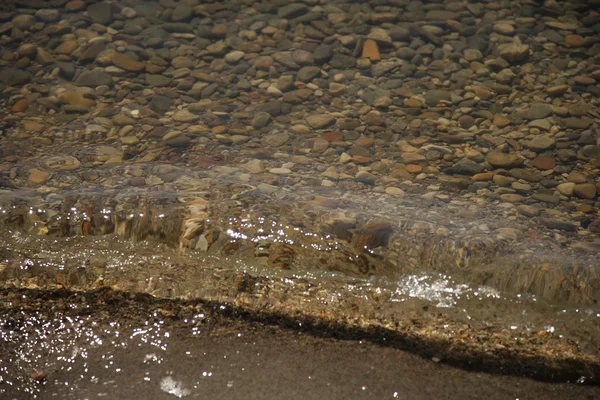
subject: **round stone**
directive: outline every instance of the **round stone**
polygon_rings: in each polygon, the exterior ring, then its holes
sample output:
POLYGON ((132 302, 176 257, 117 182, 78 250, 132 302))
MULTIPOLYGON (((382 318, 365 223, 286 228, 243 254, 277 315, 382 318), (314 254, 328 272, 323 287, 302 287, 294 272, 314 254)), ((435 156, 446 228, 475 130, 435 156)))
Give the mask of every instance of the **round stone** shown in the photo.
POLYGON ((539 156, 541 157, 537 157, 533 160, 532 165, 536 168, 542 170, 550 170, 555 167, 556 163, 556 162, 553 157, 539 156))
POLYGON ((241 60, 245 55, 246 54, 242 51, 236 50, 225 55, 225 61, 226 61, 231 64, 234 64, 241 60))
POLYGON ((576 184, 573 189, 574 194, 581 198, 586 199, 594 199, 596 196, 597 191, 595 185, 590 183, 584 183, 582 184, 576 184))
POLYGON ((491 166, 499 168, 512 168, 520 166, 525 162, 524 158, 519 155, 515 154, 509 154, 496 151, 492 151, 487 156, 487 161, 491 166))
POLYGON ((515 31, 514 27, 510 24, 506 23, 496 23, 493 28, 495 32, 504 35, 512 35, 515 31))
POLYGON ((553 148, 555 144, 555 140, 552 138, 545 136, 538 136, 529 142, 529 148, 534 151, 537 152, 542 152, 549 149, 553 148))

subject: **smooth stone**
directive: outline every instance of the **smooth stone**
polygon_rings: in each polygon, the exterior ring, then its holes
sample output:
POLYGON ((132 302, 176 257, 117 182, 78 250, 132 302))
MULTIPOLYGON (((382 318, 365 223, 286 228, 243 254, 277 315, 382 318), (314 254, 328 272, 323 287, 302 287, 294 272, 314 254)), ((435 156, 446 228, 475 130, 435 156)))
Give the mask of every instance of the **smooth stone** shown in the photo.
POLYGON ((393 196, 397 196, 399 197, 404 195, 405 193, 405 191, 399 188, 395 187, 388 187, 385 189, 385 193, 386 193, 393 196))
POLYGON ((435 90, 430 90, 424 95, 426 103, 430 106, 433 107, 442 101, 451 102, 451 92, 445 90, 433 89, 435 90))
POLYGON ((93 22, 103 25, 108 25, 113 21, 112 12, 112 4, 105 2, 101 2, 97 3, 94 3, 87 7, 87 11, 89 16, 93 22))
POLYGON ((174 147, 186 147, 191 142, 191 138, 185 135, 179 135, 167 141, 164 142, 169 146, 174 147))
POLYGON ((586 145, 580 150, 579 154, 584 157, 587 158, 600 159, 600 145, 586 145))
POLYGON ((381 58, 379 50, 379 48, 376 41, 372 39, 366 39, 364 43, 363 44, 362 53, 362 57, 370 59, 372 61, 379 61, 381 58))
POLYGON ((499 114, 495 114, 495 115, 493 119, 493 124, 499 128, 503 128, 510 125, 513 122, 507 118, 503 115, 499 114))
POLYGON ((517 64, 526 61, 529 57, 530 50, 530 46, 525 44, 514 43, 500 44, 496 50, 496 54, 512 64, 517 64))
POLYGON ((61 16, 60 11, 55 9, 40 9, 35 12, 35 17, 45 22, 54 22, 59 20, 61 16))
POLYGON ((512 35, 515 31, 514 27, 510 24, 506 23, 498 23, 494 24, 493 28, 495 32, 504 35, 512 35))
POLYGON ((241 60, 245 55, 244 51, 235 50, 225 55, 224 60, 231 64, 234 64, 241 60))
POLYGON ((81 86, 96 87, 105 85, 110 87, 113 86, 113 82, 112 77, 108 74, 101 70, 94 70, 90 71, 84 71, 76 78, 75 83, 76 85, 81 86))
POLYGON ((369 172, 365 171, 360 171, 358 172, 357 172, 354 179, 358 182, 360 182, 369 185, 375 185, 376 180, 376 176, 369 172))
POLYGON ((290 169, 286 168, 273 168, 269 169, 269 171, 270 173, 278 175, 286 175, 291 173, 292 172, 290 169))
POLYGON ((127 115, 121 113, 112 117, 111 122, 116 126, 120 126, 133 125, 137 123, 137 121, 133 118, 127 115))
POLYGON ((330 83, 329 84, 329 92, 332 96, 336 96, 341 95, 346 91, 346 85, 340 83, 332 82, 330 83))
POLYGON ((565 45, 569 47, 583 47, 585 44, 585 38, 580 35, 572 34, 570 35, 566 35, 565 40, 565 45))
POLYGON ((516 207, 516 209, 519 213, 528 217, 534 217, 540 214, 542 209, 538 207, 530 205, 526 205, 524 204, 516 207))
POLYGON ((171 21, 176 22, 180 22, 185 21, 191 18, 193 14, 193 10, 191 7, 184 3, 179 3, 175 8, 172 13, 171 16, 171 21))
POLYGON ((505 84, 510 84, 514 80, 516 76, 512 70, 507 68, 506 68, 498 72, 496 76, 496 80, 500 83, 505 84))
POLYGON ((573 23, 563 22, 552 20, 543 22, 549 27, 554 28, 559 30, 574 31, 577 29, 578 25, 573 23))
POLYGON ((305 119, 309 126, 315 129, 321 129, 327 127, 336 123, 336 118, 330 115, 326 114, 320 114, 318 115, 310 115, 305 119))
POLYGON ((147 84, 153 87, 164 87, 169 86, 172 80, 170 77, 162 75, 154 74, 147 74, 146 73, 145 78, 147 84))
POLYGON ((466 49, 464 50, 463 51, 463 56, 468 62, 479 61, 483 59, 483 56, 481 52, 477 49, 466 49))
POLYGON ((20 45, 17 50, 17 54, 19 58, 23 58, 26 57, 30 59, 34 59, 36 56, 38 51, 38 47, 36 44, 32 43, 25 43, 21 45, 20 45))
POLYGON ((309 82, 313 79, 320 75, 321 69, 320 67, 312 66, 305 66, 307 67, 303 67, 298 71, 297 75, 297 79, 303 82, 309 82))
POLYGON ((132 59, 126 55, 118 52, 115 52, 112 56, 112 63, 116 66, 130 72, 139 72, 145 68, 145 63, 137 61, 132 59))
POLYGON ((596 196, 597 190, 595 185, 590 183, 584 183, 582 184, 576 184, 573 189, 574 194, 581 198, 586 199, 594 199, 596 196))
POLYGON ((269 122, 271 118, 271 115, 265 112, 258 112, 254 117, 251 123, 251 126, 255 129, 260 129, 266 126, 269 122))
POLYGON ((30 182, 36 184, 40 184, 44 183, 50 178, 51 174, 50 172, 46 171, 37 168, 33 168, 28 171, 28 178, 30 182))
POLYGON ((305 66, 314 64, 315 61, 312 53, 305 50, 297 49, 299 50, 295 50, 292 54, 292 57, 293 61, 299 65, 305 66))
POLYGON ((262 164, 261 160, 255 159, 253 159, 242 165, 242 167, 250 172, 250 173, 255 174, 261 173, 263 170, 262 164))
POLYGON ((537 119, 539 120, 534 120, 529 123, 529 127, 532 128, 536 128, 541 130, 548 131, 550 130, 552 126, 551 122, 546 119, 537 119))
POLYGON ((190 111, 186 109, 182 109, 175 112, 172 117, 175 121, 180 122, 192 122, 197 120, 200 119, 200 116, 194 114, 190 112, 190 111))
POLYGON ((538 136, 529 142, 528 147, 532 150, 536 152, 542 152, 551 149, 555 146, 556 141, 552 138, 545 136, 538 136))
POLYGON ((553 169, 556 165, 556 161, 552 157, 540 156, 538 157, 537 157, 532 161, 532 165, 536 168, 542 170, 549 170, 553 169))
POLYGON ((570 88, 569 85, 556 85, 558 86, 554 86, 547 89, 548 95, 553 96, 559 96, 564 94, 568 92, 569 88, 570 88))
POLYGON ((73 170, 79 168, 81 162, 76 158, 72 156, 53 156, 43 161, 45 166, 50 169, 62 171, 69 170, 73 170))
POLYGON ((442 10, 431 10, 426 13, 425 18, 426 20, 431 21, 437 21, 456 20, 460 18, 460 14, 456 12, 452 11, 442 10))
POLYGON ((534 104, 529 107, 530 108, 524 112, 523 118, 527 120, 534 120, 543 119, 548 117, 552 115, 552 109, 551 105, 547 104, 534 104))
POLYGON ((538 219, 542 224, 551 229, 555 229, 565 231, 576 231, 578 226, 568 221, 545 217, 542 217, 538 219))
POLYGON ((32 78, 32 74, 28 71, 10 68, 6 69, 0 69, 0 82, 8 86, 14 86, 27 84, 32 78))
POLYGON ((82 93, 73 91, 68 91, 70 92, 66 92, 60 93, 57 97, 62 103, 66 103, 74 107, 80 107, 84 109, 88 110, 93 107, 97 103, 93 100, 85 97, 82 93))
POLYGON ((161 95, 155 95, 152 99, 149 104, 149 108, 159 114, 163 114, 169 110, 175 103, 174 100, 169 97, 161 95))
POLYGON ((571 182, 578 184, 586 183, 588 180, 588 176, 585 174, 578 171, 572 171, 567 177, 567 179, 571 182))
POLYGON ((305 4, 299 3, 295 3, 285 6, 279 7, 277 13, 280 18, 292 19, 303 15, 307 13, 309 9, 305 4))
POLYGON ((518 168, 514 168, 509 171, 509 172, 511 176, 517 179, 522 179, 528 182, 538 182, 542 180, 543 178, 539 173, 527 170, 528 169, 518 168))
POLYGON ((519 155, 515 154, 508 154, 496 151, 491 151, 493 152, 488 153, 486 160, 492 166, 496 168, 512 168, 520 166, 524 164, 525 159, 519 155))
POLYGON ((536 193, 532 195, 532 198, 539 201, 556 205, 558 205, 560 201, 560 199, 556 196, 549 194, 540 193, 536 193))
POLYGON ((400 161, 406 164, 422 162, 427 161, 426 157, 424 155, 416 153, 410 153, 404 152, 400 157, 400 161))
POLYGON ((514 182, 514 178, 505 175, 495 174, 492 179, 495 184, 501 187, 505 187, 509 186, 514 182))
POLYGON ((278 147, 282 146, 289 141, 290 137, 288 133, 283 132, 281 133, 276 133, 268 135, 263 139, 264 143, 271 147, 278 147))
POLYGON ((339 53, 334 53, 332 57, 329 61, 329 65, 334 68, 341 69, 348 69, 356 67, 356 59, 353 57, 345 54, 339 53))
POLYGON ((19 14, 21 15, 16 15, 12 20, 12 25, 16 28, 23 31, 31 29, 31 27, 37 23, 36 19, 33 15, 23 14, 19 14))
POLYGON ((140 143, 140 139, 135 136, 124 136, 126 137, 121 137, 120 140, 123 145, 135 145, 139 143, 140 143))
POLYGON ((560 194, 565 195, 563 196, 571 197, 573 194, 576 183, 570 182, 566 182, 564 183, 558 184, 556 188, 560 194))
POLYGON ((443 171, 447 174, 452 174, 467 175, 471 176, 482 172, 485 168, 481 165, 471 160, 467 159, 462 159, 455 164, 451 167, 443 171))
POLYGON ((570 129, 588 129, 591 123, 590 121, 582 118, 568 117, 570 118, 565 118, 563 121, 566 127, 570 129))

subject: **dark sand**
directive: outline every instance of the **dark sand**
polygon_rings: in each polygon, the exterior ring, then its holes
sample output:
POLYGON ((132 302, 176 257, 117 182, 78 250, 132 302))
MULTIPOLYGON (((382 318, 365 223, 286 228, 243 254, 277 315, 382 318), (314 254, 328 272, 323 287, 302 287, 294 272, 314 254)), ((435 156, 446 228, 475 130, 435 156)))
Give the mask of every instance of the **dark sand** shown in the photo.
POLYGON ((600 399, 600 388, 576 384, 539 382, 525 378, 474 372, 452 367, 395 348, 357 340, 339 340, 319 333, 315 335, 301 327, 297 330, 245 320, 209 306, 188 304, 180 308, 158 301, 124 298, 111 291, 94 295, 50 295, 33 291, 4 292, 0 296, 2 318, 0 347, 1 373, 4 381, 0 386, 1 399, 91 399, 98 398, 121 399, 171 399, 176 397, 206 399, 373 399, 600 399), (36 397, 23 391, 33 391, 36 397))

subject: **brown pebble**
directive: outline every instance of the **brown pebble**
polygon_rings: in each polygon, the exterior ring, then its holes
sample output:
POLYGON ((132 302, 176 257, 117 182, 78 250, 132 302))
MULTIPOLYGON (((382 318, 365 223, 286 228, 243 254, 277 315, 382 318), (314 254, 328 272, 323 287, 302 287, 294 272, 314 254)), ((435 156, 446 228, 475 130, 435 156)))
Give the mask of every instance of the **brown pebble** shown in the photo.
POLYGON ((131 187, 132 186, 141 186, 145 185, 145 178, 141 177, 135 177, 130 180, 131 187))
POLYGON ((422 166, 413 164, 406 165, 406 169, 409 173, 414 174, 421 173, 423 170, 422 166))
POLYGON ((538 236, 538 232, 534 230, 528 229, 530 230, 528 230, 524 232, 524 236, 528 238, 536 238, 538 236))
POLYGON ((582 212, 588 214, 595 213, 596 211, 596 210, 592 205, 586 204, 581 204, 576 207, 576 211, 582 212))
POLYGON ((406 107, 413 108, 421 108, 423 107, 423 103, 419 100, 414 98, 408 98, 404 100, 404 104, 406 107))
POLYGON ((565 41, 566 45, 570 47, 580 47, 584 46, 585 40, 582 36, 574 34, 571 34, 566 36, 565 41))
POLYGON ((46 372, 42 370, 36 370, 31 374, 31 378, 35 381, 37 382, 41 382, 45 381, 46 377, 46 372))
POLYGON ((499 128, 503 128, 511 124, 511 122, 509 119, 504 116, 500 114, 496 114, 493 119, 493 124, 497 126, 499 128))
POLYGON ((20 99, 13 105, 12 110, 14 112, 23 112, 28 108, 30 103, 29 102, 27 99, 20 99))
POLYGON ((590 183, 582 183, 584 184, 579 184, 575 185, 574 190, 573 190, 576 195, 581 198, 588 199, 594 199, 597 191, 595 185, 590 183))
POLYGON ((362 57, 364 58, 368 58, 372 61, 376 61, 380 60, 380 54, 379 49, 377 44, 374 40, 370 39, 366 39, 363 45, 362 53, 362 57))
POLYGON ((330 142, 334 142, 341 141, 343 138, 343 133, 339 131, 333 131, 331 132, 327 132, 323 134, 322 138, 327 141, 330 142))
POLYGON ((495 172, 483 172, 473 175, 473 178, 472 176, 473 181, 488 181, 493 179, 494 173, 495 172))
POLYGON ((352 155, 352 160, 357 164, 367 164, 371 162, 370 158, 368 157, 363 156, 359 155, 354 155, 353 157, 352 155))
POLYGON ((551 157, 541 156, 535 158, 532 163, 534 167, 540 170, 549 170, 555 167, 556 163, 556 161, 551 157))

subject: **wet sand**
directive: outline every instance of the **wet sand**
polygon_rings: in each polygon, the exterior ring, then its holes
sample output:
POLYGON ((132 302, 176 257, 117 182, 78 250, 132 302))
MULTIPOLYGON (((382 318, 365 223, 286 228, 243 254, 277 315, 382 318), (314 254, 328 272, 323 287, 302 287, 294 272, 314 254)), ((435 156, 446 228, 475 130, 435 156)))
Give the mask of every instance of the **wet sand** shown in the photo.
POLYGON ((358 399, 362 398, 393 399, 595 399, 600 396, 600 388, 578 384, 546 383, 524 378, 489 374, 451 367, 389 346, 362 340, 339 340, 335 335, 309 331, 300 326, 296 329, 251 321, 222 309, 191 303, 178 307, 166 302, 105 291, 90 295, 27 291, 3 292, 0 297, 2 316, 0 350, 0 393, 3 399, 80 399, 84 398, 153 399, 191 398, 212 399, 260 399, 275 398, 298 399, 358 399))

